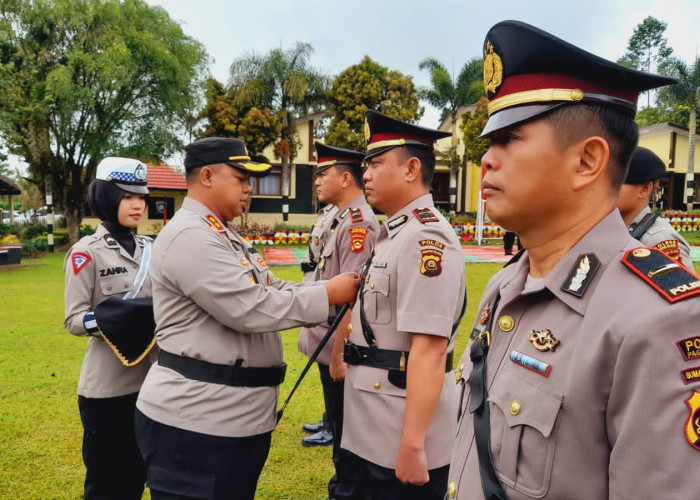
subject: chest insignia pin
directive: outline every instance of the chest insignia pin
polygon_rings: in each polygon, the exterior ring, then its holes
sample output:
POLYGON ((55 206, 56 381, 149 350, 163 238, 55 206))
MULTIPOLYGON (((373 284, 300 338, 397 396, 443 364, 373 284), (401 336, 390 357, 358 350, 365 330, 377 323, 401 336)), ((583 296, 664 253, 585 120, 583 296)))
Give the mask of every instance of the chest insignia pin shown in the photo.
POLYGON ((561 343, 553 336, 551 331, 547 329, 544 329, 539 331, 535 330, 531 331, 530 339, 529 340, 538 351, 550 351, 554 352, 556 347, 561 343))

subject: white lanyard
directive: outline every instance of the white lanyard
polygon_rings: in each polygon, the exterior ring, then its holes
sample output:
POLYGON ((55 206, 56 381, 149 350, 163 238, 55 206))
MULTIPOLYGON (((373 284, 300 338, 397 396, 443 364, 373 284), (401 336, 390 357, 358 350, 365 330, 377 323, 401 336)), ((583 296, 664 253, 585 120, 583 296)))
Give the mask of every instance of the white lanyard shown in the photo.
POLYGON ((131 291, 124 295, 123 300, 131 299, 138 295, 143 285, 146 278, 150 262, 151 252, 151 242, 144 238, 144 245, 139 269, 134 281, 134 286, 131 291))

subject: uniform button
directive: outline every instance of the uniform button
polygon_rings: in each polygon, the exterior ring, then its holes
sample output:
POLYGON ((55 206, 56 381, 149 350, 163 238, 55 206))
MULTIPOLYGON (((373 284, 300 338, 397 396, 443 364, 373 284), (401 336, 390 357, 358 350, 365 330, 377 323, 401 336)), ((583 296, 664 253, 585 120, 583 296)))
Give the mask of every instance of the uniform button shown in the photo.
POLYGON ((498 323, 500 329, 505 332, 508 332, 512 330, 515 324, 515 323, 512 317, 507 315, 504 315, 499 318, 498 323))
POLYGON ((336 229, 331 229, 330 233, 333 234, 334 234, 335 230, 336 229))
POLYGON ((374 388, 377 389, 378 389, 382 386, 381 385, 379 382, 375 382, 374 384, 374 388))
POLYGON ((350 322, 347 326, 347 328, 348 332, 352 332, 353 328, 353 326, 350 322))
POLYGON ((516 400, 515 400, 511 402, 510 407, 510 411, 512 415, 518 415, 521 409, 521 404, 516 400))
POLYGON ((109 291, 113 290, 112 289, 112 286, 108 286, 107 289, 109 291))
POLYGON ((314 238, 313 243, 314 245, 318 245, 319 244, 319 240, 318 238, 314 238))
POLYGON ((370 282, 370 289, 372 289, 372 291, 375 287, 375 285, 373 281, 371 284, 370 282))
POLYGON ((450 498, 456 498, 457 486, 455 481, 450 481, 448 484, 448 488, 447 490, 450 498))
POLYGON ((129 284, 127 283, 125 283, 124 286, 125 289, 128 289, 129 288, 129 284))

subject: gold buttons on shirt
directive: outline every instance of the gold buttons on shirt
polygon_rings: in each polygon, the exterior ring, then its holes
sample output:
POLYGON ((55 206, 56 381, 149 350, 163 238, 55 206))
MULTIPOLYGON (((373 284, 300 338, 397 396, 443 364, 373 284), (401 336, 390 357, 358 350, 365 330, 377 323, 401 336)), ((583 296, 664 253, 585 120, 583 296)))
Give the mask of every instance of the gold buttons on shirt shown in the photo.
POLYGON ((348 332, 352 332, 353 330, 353 326, 350 322, 347 326, 347 328, 348 332))
POLYGON ((319 246, 319 240, 318 238, 314 238, 313 243, 313 244, 317 246, 318 244, 319 246))
POLYGON ((374 384, 374 388, 377 389, 378 389, 382 386, 381 385, 379 382, 375 382, 374 384))
POLYGON ((507 315, 504 315, 499 318, 498 323, 500 329, 505 332, 508 332, 512 330, 515 324, 515 323, 512 317, 507 315))
POLYGON ((450 498, 455 498, 456 496, 457 490, 457 486, 455 481, 450 481, 448 484, 448 488, 447 490, 450 498))
POLYGON ((512 415, 518 415, 521 409, 521 404, 516 400, 515 400, 511 402, 510 407, 510 411, 512 415))
POLYGON ((374 282, 370 283, 370 289, 372 289, 372 291, 375 287, 375 286, 374 282))

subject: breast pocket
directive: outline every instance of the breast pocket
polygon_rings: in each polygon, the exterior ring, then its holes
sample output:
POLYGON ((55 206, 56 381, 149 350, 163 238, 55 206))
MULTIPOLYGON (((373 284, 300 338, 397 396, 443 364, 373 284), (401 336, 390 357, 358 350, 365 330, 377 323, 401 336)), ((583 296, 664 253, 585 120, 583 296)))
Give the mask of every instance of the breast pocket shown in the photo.
POLYGON ((390 286, 390 275, 373 270, 369 273, 367 281, 364 285, 363 290, 363 301, 365 316, 366 320, 370 323, 381 324, 386 324, 390 322, 392 318, 392 307, 391 300, 389 296, 390 286))
POLYGON ((133 279, 129 279, 129 275, 119 275, 101 278, 99 280, 100 290, 103 296, 111 296, 117 294, 125 294, 133 289, 133 279))
POLYGON ((563 396, 543 386, 536 385, 527 377, 504 370, 498 376, 489 394, 491 413, 491 440, 493 457, 499 457, 495 464, 498 471, 507 485, 534 498, 542 498, 547 492, 550 484, 553 461, 557 441, 558 427, 563 396))

